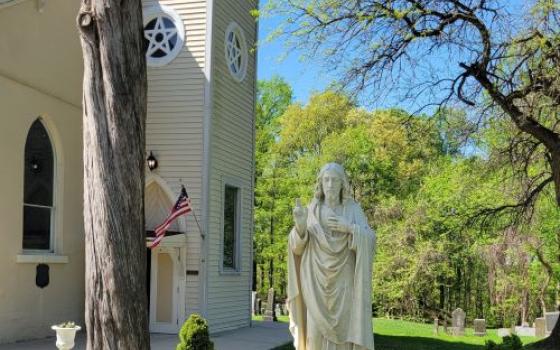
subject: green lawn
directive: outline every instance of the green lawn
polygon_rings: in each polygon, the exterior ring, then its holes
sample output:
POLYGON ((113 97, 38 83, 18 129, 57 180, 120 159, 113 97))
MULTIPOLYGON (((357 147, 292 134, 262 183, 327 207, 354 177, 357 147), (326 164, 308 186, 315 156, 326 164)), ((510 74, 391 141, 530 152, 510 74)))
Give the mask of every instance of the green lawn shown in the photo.
MULTIPOLYGON (((484 350, 484 341, 490 339, 501 344, 501 339, 496 335, 497 331, 490 329, 486 337, 475 337, 473 334, 473 329, 467 329, 464 337, 455 337, 441 333, 437 336, 433 334, 433 325, 398 320, 380 319, 374 319, 374 327, 375 349, 378 350, 484 350)), ((522 337, 523 344, 535 342, 539 338, 529 337, 522 337)), ((273 350, 293 350, 292 346, 288 344, 273 350)), ((287 317, 280 317, 280 321, 287 322, 287 317)))

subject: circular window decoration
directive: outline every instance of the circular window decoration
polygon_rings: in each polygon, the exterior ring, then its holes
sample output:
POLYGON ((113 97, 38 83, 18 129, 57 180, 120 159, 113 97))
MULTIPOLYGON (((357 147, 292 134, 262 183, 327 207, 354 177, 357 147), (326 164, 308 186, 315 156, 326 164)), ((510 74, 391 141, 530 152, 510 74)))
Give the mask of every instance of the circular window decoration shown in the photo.
POLYGON ((174 10, 166 6, 155 6, 144 10, 143 16, 144 32, 144 38, 146 42, 146 57, 148 66, 159 67, 170 63, 179 53, 183 47, 185 36, 182 20, 174 10))
POLYGON ((237 23, 233 22, 227 27, 225 34, 225 57, 228 68, 232 76, 236 81, 241 82, 244 78, 246 74, 248 58, 248 53, 246 41, 243 31, 237 23))

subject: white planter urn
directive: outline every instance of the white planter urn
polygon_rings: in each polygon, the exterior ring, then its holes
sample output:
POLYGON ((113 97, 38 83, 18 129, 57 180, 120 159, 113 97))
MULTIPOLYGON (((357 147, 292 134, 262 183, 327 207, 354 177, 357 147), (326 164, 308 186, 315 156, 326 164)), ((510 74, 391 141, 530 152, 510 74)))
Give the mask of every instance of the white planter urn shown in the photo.
POLYGON ((57 326, 59 325, 55 325, 50 328, 56 331, 57 339, 56 343, 56 347, 61 350, 69 350, 74 348, 75 344, 75 336, 77 331, 81 330, 81 327, 77 325, 69 328, 57 326))

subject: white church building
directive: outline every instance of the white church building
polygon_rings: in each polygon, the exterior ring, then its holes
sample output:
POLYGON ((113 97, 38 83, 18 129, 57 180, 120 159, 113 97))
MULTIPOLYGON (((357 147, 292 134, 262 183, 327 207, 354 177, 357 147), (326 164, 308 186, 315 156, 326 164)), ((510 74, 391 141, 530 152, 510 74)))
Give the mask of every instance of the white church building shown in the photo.
MULTIPOLYGON (((187 188, 198 222, 192 213, 178 221, 160 245, 148 254, 146 283, 148 287, 150 331, 176 334, 184 320, 194 311, 207 318, 212 333, 250 325, 252 260, 255 78, 257 24, 249 12, 257 7, 257 0, 143 0, 148 69, 148 108, 146 158, 152 154, 157 161, 157 168, 146 171, 146 228, 148 245, 150 232, 165 218, 178 195, 182 183, 187 188)), ((51 325, 69 320, 84 324, 84 260, 82 140, 82 55, 76 24, 79 0, 0 0, 0 207, 0 343, 52 336, 51 325)))

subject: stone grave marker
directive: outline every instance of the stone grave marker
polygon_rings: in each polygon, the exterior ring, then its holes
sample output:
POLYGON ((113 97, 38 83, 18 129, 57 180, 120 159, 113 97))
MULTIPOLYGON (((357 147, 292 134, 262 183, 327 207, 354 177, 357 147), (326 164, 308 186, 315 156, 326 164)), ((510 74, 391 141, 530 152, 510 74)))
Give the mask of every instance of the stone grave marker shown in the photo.
POLYGON ((560 312, 556 311, 557 312, 549 312, 545 313, 546 327, 546 336, 549 336, 559 319, 560 313, 560 312))
POLYGON ((281 307, 280 303, 276 303, 275 306, 275 314, 276 316, 283 315, 281 308, 281 307))
POLYGON ((466 315, 464 311, 460 308, 458 308, 452 312, 452 327, 451 331, 452 335, 457 336, 464 336, 465 330, 465 321, 466 315))
POLYGON ((252 315, 256 315, 258 312, 257 297, 257 293, 256 291, 252 291, 251 293, 252 299, 251 298, 252 315))
POLYGON ((475 319, 474 322, 474 335, 477 336, 486 336, 486 323, 485 319, 475 319))
POLYGON ((268 296, 265 310, 263 318, 264 321, 277 321, 274 308, 274 289, 270 288, 268 292, 268 296))
POLYGON ((535 335, 538 337, 545 337, 546 335, 546 320, 543 316, 542 318, 539 318, 535 319, 535 335))
POLYGON ((497 330, 497 335, 502 338, 503 337, 512 335, 511 334, 511 330, 508 328, 501 328, 497 330))
POLYGON ((536 332, 535 328, 530 327, 527 325, 523 325, 521 326, 516 326, 515 329, 515 334, 519 336, 521 336, 534 337, 536 332))
POLYGON ((434 318, 434 335, 439 335, 439 320, 436 316, 436 318, 434 318))

